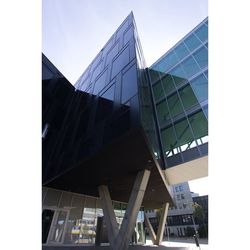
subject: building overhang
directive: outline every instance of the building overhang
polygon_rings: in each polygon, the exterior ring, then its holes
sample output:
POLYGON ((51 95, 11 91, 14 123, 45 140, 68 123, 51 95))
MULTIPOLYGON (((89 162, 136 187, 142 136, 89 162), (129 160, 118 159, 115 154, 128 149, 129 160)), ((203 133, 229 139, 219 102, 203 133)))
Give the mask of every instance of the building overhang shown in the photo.
POLYGON ((208 156, 204 156, 197 159, 189 161, 179 165, 172 167, 169 168, 164 171, 167 179, 170 185, 173 185, 185 182, 204 177, 208 176, 208 156))

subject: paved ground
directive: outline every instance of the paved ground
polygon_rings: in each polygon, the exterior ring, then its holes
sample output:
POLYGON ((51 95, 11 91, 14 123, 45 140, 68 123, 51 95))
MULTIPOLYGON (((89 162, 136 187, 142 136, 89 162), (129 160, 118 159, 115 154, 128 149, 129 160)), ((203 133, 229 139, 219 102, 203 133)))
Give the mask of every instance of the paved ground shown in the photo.
MULTIPOLYGON (((208 247, 207 240, 201 239, 199 240, 200 246, 200 248, 196 246, 193 239, 191 238, 170 238, 169 241, 165 238, 164 239, 161 246, 156 246, 152 245, 152 243, 147 237, 146 245, 142 246, 131 246, 130 245, 129 250, 177 250, 206 250, 210 249, 208 247)), ((95 247, 97 246, 64 246, 60 245, 62 246, 43 246, 42 250, 95 250, 110 250, 110 246, 95 247)))

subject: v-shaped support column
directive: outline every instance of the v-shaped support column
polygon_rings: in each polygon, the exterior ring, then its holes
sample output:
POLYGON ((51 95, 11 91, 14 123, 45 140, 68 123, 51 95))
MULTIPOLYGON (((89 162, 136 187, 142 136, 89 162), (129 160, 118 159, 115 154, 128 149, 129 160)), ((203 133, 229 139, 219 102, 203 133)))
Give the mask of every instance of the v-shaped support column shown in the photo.
POLYGON ((111 200, 107 186, 99 186, 99 193, 104 215, 104 219, 108 230, 108 236, 111 247, 114 250, 124 250, 128 249, 129 241, 131 237, 136 223, 136 219, 141 205, 149 178, 150 174, 150 170, 145 170, 138 172, 130 197, 124 217, 119 231, 111 201, 111 200))
POLYGON ((147 227, 153 244, 158 245, 160 245, 162 241, 163 237, 167 215, 169 206, 169 203, 165 203, 164 205, 163 203, 161 215, 158 227, 157 234, 156 236, 155 233, 151 224, 146 214, 145 212, 144 214, 145 222, 147 227))

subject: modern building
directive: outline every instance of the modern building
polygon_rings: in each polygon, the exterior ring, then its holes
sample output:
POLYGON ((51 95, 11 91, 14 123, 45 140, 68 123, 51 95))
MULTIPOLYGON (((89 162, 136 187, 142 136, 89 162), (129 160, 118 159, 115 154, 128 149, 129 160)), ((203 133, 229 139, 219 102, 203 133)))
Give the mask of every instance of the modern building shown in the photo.
POLYGON ((142 224, 144 220, 154 244, 160 244, 163 236, 168 207, 175 205, 170 185, 202 177, 207 175, 207 28, 207 18, 172 49, 149 68, 146 67, 133 15, 131 12, 73 86, 43 55, 43 102, 42 106, 43 126, 43 158, 42 180, 43 184, 43 237, 44 249, 54 245, 79 244, 99 244, 108 241, 113 249, 127 249, 130 243, 143 243, 144 231, 142 224), (157 234, 152 230, 152 226, 142 210, 162 208, 157 234))
MULTIPOLYGON (((194 210, 192 206, 193 204, 192 194, 190 190, 188 182, 172 185, 171 188, 173 193, 173 197, 175 205, 169 208, 168 214, 166 222, 164 236, 173 236, 180 237, 189 236, 188 233, 189 228, 193 228, 193 232, 198 229, 198 225, 195 221, 193 215, 194 210)), ((157 230, 158 225, 159 223, 159 219, 157 215, 157 211, 154 210, 150 210, 145 212, 149 218, 154 229, 157 230)))

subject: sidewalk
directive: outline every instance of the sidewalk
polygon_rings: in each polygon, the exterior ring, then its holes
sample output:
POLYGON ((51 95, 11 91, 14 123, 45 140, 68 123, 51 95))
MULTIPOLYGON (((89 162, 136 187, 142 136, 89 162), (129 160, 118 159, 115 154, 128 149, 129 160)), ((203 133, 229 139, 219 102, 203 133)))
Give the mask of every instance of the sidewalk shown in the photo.
MULTIPOLYGON (((196 246, 196 245, 193 238, 170 238, 168 242, 168 239, 166 238, 165 237, 161 245, 167 247, 184 247, 188 250, 207 250, 209 249, 208 240, 206 239, 199 239, 200 248, 196 246)), ((146 245, 152 245, 152 243, 151 241, 147 236, 146 245)))

